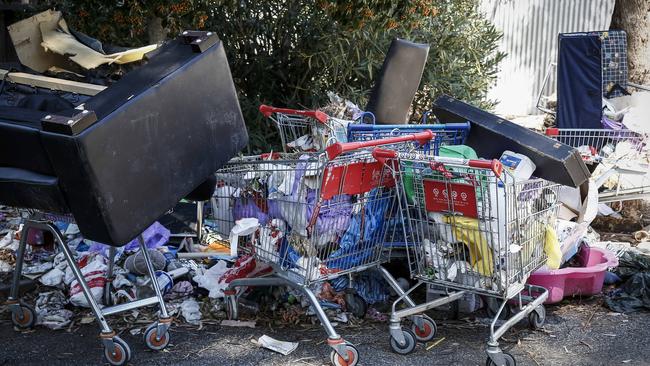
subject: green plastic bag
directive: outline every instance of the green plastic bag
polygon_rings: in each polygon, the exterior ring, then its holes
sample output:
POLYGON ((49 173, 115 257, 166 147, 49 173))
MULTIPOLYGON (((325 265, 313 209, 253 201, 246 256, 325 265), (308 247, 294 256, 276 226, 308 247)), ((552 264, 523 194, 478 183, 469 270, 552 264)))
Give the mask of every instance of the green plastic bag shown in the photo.
MULTIPOLYGON (((474 149, 465 145, 448 145, 448 146, 439 146, 439 154, 436 156, 446 157, 468 159, 479 159, 474 149)), ((406 196, 409 204, 413 204, 415 192, 414 183, 414 170, 411 163, 407 162, 405 165, 405 171, 403 180, 406 196)))

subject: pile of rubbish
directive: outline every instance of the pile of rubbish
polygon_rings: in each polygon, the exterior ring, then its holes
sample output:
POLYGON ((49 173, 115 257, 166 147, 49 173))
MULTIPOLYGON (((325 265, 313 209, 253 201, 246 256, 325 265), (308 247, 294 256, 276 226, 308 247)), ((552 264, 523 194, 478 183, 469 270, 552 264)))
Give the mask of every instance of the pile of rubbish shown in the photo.
MULTIPOLYGON (((210 249, 218 248, 220 239, 210 226, 215 222, 208 220, 203 243, 194 243, 190 237, 174 245, 170 243, 170 231, 159 223, 155 223, 142 233, 169 311, 190 324, 199 325, 202 320, 226 318, 223 291, 233 279, 260 276, 269 272, 270 267, 257 261, 251 256, 233 257, 210 249), (208 251, 203 259, 178 259, 177 254, 179 247, 191 248, 197 252, 208 251)), ((136 240, 118 249, 115 260, 114 277, 111 281, 110 292, 106 293, 109 247, 83 238, 75 224, 66 222, 55 223, 68 240, 68 245, 72 249, 95 299, 102 305, 116 304, 153 296, 154 292, 145 274, 146 268, 136 240)), ((35 303, 38 316, 38 323, 52 329, 65 329, 76 314, 89 306, 61 253, 57 254, 52 237, 36 230, 28 232, 24 276, 38 283, 35 303)), ((300 293, 283 288, 275 288, 269 291, 250 291, 241 301, 242 307, 256 313, 266 310, 281 314, 281 320, 292 323, 314 314, 300 293), (267 308, 260 308, 263 303, 267 308)), ((21 210, 0 206, 0 271, 9 274, 13 269, 21 231, 21 210)), ((339 286, 347 287, 347 281, 338 281, 339 291, 325 281, 317 293, 323 307, 334 322, 348 322, 346 296, 339 286)), ((355 279, 354 286, 369 305, 386 300, 389 294, 386 285, 378 274, 371 271, 355 279)), ((385 316, 371 306, 367 311, 370 318, 385 320, 385 316)), ((356 308, 354 313, 361 317, 367 314, 360 314, 356 308)))

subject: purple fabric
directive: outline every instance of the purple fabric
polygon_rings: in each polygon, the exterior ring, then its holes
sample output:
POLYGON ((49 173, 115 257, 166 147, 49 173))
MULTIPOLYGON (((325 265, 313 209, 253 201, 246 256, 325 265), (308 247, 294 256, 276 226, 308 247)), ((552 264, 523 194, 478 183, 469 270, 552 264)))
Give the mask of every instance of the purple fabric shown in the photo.
MULTIPOLYGON (((158 222, 154 223, 142 233, 147 248, 154 249, 159 247, 167 243, 170 237, 170 231, 158 222)), ((135 238, 124 247, 125 250, 132 251, 139 248, 139 242, 138 238, 135 238)))
POLYGON ((608 129, 617 130, 626 129, 623 123, 622 122, 618 122, 610 119, 605 116, 603 116, 601 120, 601 123, 604 129, 608 129))
POLYGON ((257 218, 261 225, 265 225, 269 220, 269 215, 261 210, 256 204, 254 199, 250 197, 240 197, 235 199, 234 206, 232 211, 233 217, 235 221, 239 220, 243 218, 257 218))
MULTIPOLYGON (((352 211, 352 205, 350 195, 337 195, 330 199, 323 201, 318 216, 315 227, 315 232, 321 235, 333 233, 339 236, 346 230, 349 224, 352 211)), ((307 195, 307 208, 306 212, 308 221, 310 219, 317 202, 316 191, 308 188, 307 195)))

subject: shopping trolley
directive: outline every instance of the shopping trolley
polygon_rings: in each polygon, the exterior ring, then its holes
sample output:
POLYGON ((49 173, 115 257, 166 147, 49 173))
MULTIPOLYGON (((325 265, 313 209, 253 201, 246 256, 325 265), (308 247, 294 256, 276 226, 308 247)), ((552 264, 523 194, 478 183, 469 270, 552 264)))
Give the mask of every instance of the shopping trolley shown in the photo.
POLYGON ((326 147, 335 142, 346 142, 347 130, 347 126, 351 121, 331 117, 321 111, 315 110, 300 110, 285 108, 279 108, 266 105, 262 105, 258 108, 264 116, 272 120, 278 129, 280 136, 284 152, 305 151, 310 152, 319 151, 323 151, 326 147))
POLYGON ((545 288, 525 284, 529 275, 545 263, 544 245, 546 232, 555 224, 558 208, 558 185, 542 179, 515 181, 513 176, 503 169, 500 161, 474 160, 438 157, 419 153, 408 153, 377 149, 372 154, 378 161, 382 161, 394 172, 399 194, 398 199, 403 217, 414 237, 407 253, 412 278, 418 281, 417 285, 406 292, 406 296, 423 284, 430 284, 445 290, 447 296, 417 306, 403 294, 393 304, 390 320, 391 349, 400 354, 411 353, 420 339, 420 332, 430 333, 426 326, 435 329, 435 323, 428 318, 424 328, 413 326, 412 330, 400 327, 402 319, 459 299, 466 294, 477 294, 502 301, 490 326, 490 337, 487 345, 488 365, 514 365, 514 358, 499 348, 498 339, 512 326, 527 315, 532 327, 541 327, 545 319, 543 303, 549 294, 545 288), (519 311, 499 327, 494 327, 509 301, 517 302, 519 311), (397 305, 403 302, 409 307, 397 311, 397 305))
POLYGON ((347 141, 363 141, 415 133, 427 130, 431 130, 435 135, 431 142, 423 147, 425 151, 438 155, 441 146, 452 145, 459 145, 464 144, 469 134, 471 126, 469 122, 459 123, 451 123, 429 124, 427 122, 428 113, 425 113, 421 124, 387 124, 379 125, 374 123, 374 119, 370 119, 373 123, 352 123, 347 125, 347 141))
POLYGON ((570 129, 548 128, 545 133, 549 137, 553 138, 560 142, 578 149, 584 161, 592 173, 595 173, 596 186, 599 187, 612 177, 616 183, 612 189, 602 190, 599 194, 599 203, 618 202, 639 199, 650 197, 650 168, 649 164, 648 137, 627 129, 570 129))
MULTIPOLYGON (((420 149, 422 153, 437 155, 440 153, 440 148, 444 146, 464 144, 470 131, 470 122, 456 123, 426 124, 428 113, 425 113, 422 120, 422 124, 397 124, 379 125, 372 123, 358 123, 348 124, 347 130, 348 132, 347 141, 364 141, 402 135, 415 133, 427 130, 431 130, 435 135, 433 139, 427 144, 423 145, 420 149)), ((397 215, 392 216, 393 224, 388 236, 388 241, 384 244, 393 248, 405 248, 406 244, 405 239, 401 236, 403 223, 397 215)))
MULTIPOLYGON (((243 219, 258 221, 258 229, 248 232, 249 236, 237 239, 238 252, 243 255, 252 255, 255 260, 270 265, 274 271, 273 276, 232 280, 224 292, 229 318, 237 319, 238 288, 250 286, 273 286, 284 285, 303 293, 328 334, 328 343, 333 349, 329 359, 335 365, 355 365, 359 358, 356 348, 343 340, 332 326, 314 293, 313 287, 330 280, 380 266, 390 254, 385 251, 383 244, 387 229, 386 220, 395 210, 392 206, 397 204, 395 182, 391 171, 373 158, 370 147, 387 146, 405 151, 404 144, 412 144, 412 150, 434 138, 431 130, 420 133, 378 140, 348 143, 335 143, 320 153, 276 153, 234 159, 216 174, 220 184, 217 195, 228 192, 225 197, 217 197, 218 202, 227 202, 214 217, 227 223, 218 223, 218 227, 232 227, 243 219)), ((382 274, 392 286, 399 288, 395 280, 384 270, 380 268, 382 274)))

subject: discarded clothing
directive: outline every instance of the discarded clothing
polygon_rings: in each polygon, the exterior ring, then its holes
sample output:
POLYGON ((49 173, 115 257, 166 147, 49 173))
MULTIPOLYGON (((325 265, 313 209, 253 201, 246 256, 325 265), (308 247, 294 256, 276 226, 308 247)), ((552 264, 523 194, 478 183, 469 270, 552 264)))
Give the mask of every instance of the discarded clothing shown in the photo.
MULTIPOLYGON (((372 269, 360 273, 353 278, 352 287, 358 295, 362 297, 367 304, 382 303, 388 301, 390 294, 388 286, 381 274, 376 269, 372 269)), ((338 292, 345 291, 349 284, 348 276, 341 276, 331 281, 334 290, 338 292)))
POLYGON ((382 242, 385 238, 381 236, 385 215, 392 197, 379 189, 374 189, 366 194, 367 196, 362 199, 364 202, 359 212, 353 215, 350 220, 349 226, 340 241, 339 248, 330 255, 325 264, 330 269, 334 269, 345 270, 362 264, 366 262, 382 248, 376 246, 375 243, 382 242))

